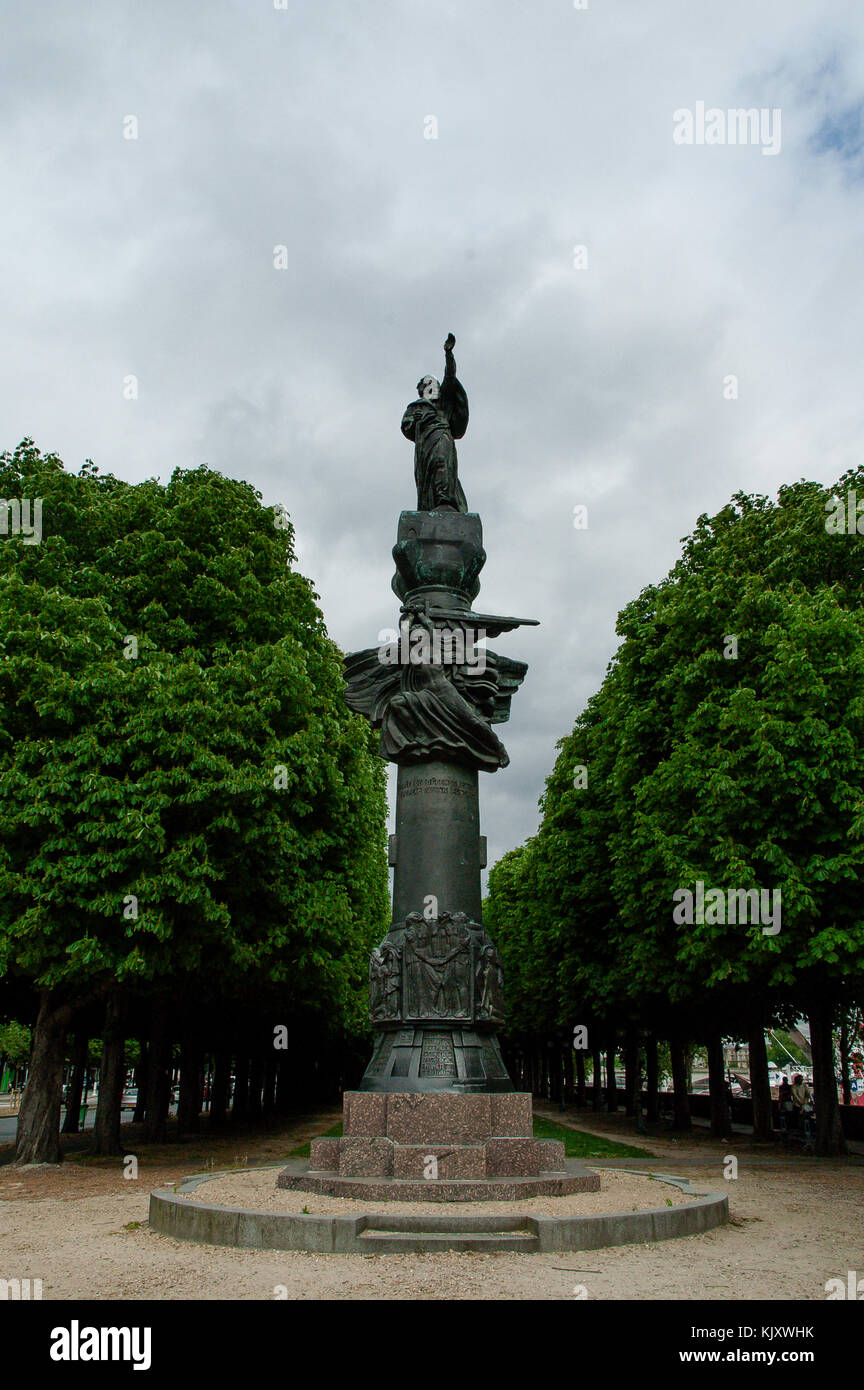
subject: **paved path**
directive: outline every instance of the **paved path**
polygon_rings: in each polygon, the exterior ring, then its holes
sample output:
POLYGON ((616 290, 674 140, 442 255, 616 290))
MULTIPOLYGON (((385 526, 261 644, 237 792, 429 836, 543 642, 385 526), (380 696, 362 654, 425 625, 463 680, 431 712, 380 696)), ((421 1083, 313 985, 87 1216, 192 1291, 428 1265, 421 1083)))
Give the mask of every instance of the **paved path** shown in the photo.
MULTIPOLYGON (((14 1143, 17 1135, 17 1113, 0 1115, 0 1145, 14 1143)), ((93 1128, 95 1123, 96 1105, 93 1103, 88 1105, 84 1128, 93 1128)), ((133 1107, 124 1107, 122 1118, 124 1124, 131 1119, 133 1107)), ((65 1108, 61 1113, 60 1125, 61 1129, 65 1118, 65 1108)), ((172 1103, 170 1114, 176 1114, 176 1103, 172 1103)))

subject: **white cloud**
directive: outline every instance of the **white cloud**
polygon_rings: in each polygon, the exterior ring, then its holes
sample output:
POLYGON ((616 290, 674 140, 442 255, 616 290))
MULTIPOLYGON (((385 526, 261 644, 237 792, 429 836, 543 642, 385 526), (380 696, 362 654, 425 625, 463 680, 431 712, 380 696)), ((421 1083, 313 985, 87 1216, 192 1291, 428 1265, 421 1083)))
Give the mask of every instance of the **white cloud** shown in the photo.
POLYGON ((617 609, 668 569, 699 512, 717 510, 737 488, 768 492, 802 474, 828 480, 860 458, 862 277, 864 50, 859 0, 817 6, 797 0, 733 0, 719 8, 686 0, 598 2, 579 12, 563 0, 444 0, 432 9, 416 0, 317 0, 282 11, 246 4, 71 7, 56 0, 7 13, 1 62, 0 171, 4 193, 2 446, 28 434, 76 468, 85 456, 131 480, 206 461, 250 481, 290 511, 332 635, 344 648, 367 645, 395 616, 390 553, 400 509, 413 506, 411 448, 398 432, 401 414, 421 373, 440 368, 442 339, 451 328, 473 415, 459 460, 469 504, 482 514, 488 553, 483 608, 541 618, 544 627, 499 638, 494 645, 531 665, 504 730, 512 767, 481 784, 491 858, 534 831, 537 799, 560 738, 600 680, 614 648, 617 609), (782 152, 769 160, 756 148, 675 146, 672 112, 699 102, 782 109, 782 152), (572 506, 589 503, 589 531, 572 530, 572 506), (273 270, 273 245, 289 247, 289 269, 273 270), (139 140, 122 140, 125 115, 139 117, 139 140), (122 399, 126 374, 139 376, 139 400, 122 399), (573 245, 588 247, 588 268, 573 269, 573 245), (438 140, 422 138, 426 115, 438 117, 438 140), (738 400, 722 397, 727 375, 739 377, 738 400))

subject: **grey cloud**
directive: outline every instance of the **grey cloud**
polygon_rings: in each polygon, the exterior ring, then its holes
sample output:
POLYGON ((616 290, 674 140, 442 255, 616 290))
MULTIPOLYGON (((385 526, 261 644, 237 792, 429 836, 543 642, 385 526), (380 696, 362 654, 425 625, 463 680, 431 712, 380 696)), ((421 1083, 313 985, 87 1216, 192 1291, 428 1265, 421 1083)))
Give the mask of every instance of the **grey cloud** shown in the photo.
POLYGON ((720 10, 674 2, 571 5, 510 0, 445 0, 432 11, 418 0, 292 2, 287 12, 249 3, 70 6, 8 7, 1 61, 0 161, 6 214, 0 284, 5 309, 0 420, 5 448, 27 433, 76 468, 85 456, 131 480, 205 462, 255 483, 268 502, 283 501, 297 526, 301 568, 314 580, 331 633, 345 650, 371 644, 395 620, 391 552, 399 510, 412 506, 412 453, 398 427, 419 374, 440 368, 442 340, 451 328, 473 415, 459 458, 468 503, 482 513, 488 556, 481 601, 486 609, 540 618, 544 626, 496 639, 496 648, 531 664, 504 735, 512 767, 482 782, 484 825, 494 855, 531 835, 557 743, 599 683, 614 649, 617 609, 668 570, 700 511, 716 511, 738 487, 768 492, 802 474, 829 480, 860 457, 863 203, 850 114, 864 101, 864 51, 856 5, 733 1, 720 10), (672 111, 698 102, 783 107, 783 152, 772 160, 749 148, 679 148, 672 141, 672 111), (589 531, 573 531, 572 507, 589 505, 589 531), (122 379, 139 376, 139 400, 123 400, 122 379), (121 139, 126 114, 140 120, 138 141, 121 139), (723 400, 723 377, 739 376, 739 399, 723 400), (288 247, 288 269, 273 269, 273 245, 288 247), (588 269, 573 268, 574 245, 588 246, 588 269), (425 116, 439 118, 438 140, 423 139, 425 116))

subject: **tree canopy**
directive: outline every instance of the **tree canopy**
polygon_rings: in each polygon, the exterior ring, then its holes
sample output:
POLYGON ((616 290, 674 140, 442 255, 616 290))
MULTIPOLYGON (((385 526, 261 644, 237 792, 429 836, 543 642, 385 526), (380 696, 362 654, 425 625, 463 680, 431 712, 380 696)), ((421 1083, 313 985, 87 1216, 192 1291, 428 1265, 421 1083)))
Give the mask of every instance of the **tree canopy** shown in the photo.
POLYGON ((834 490, 803 482, 781 489, 776 501, 740 493, 715 518, 701 517, 668 578, 647 588, 618 615, 621 643, 601 688, 564 739, 543 799, 541 828, 528 845, 504 858, 490 874, 490 920, 499 931, 518 1018, 540 1028, 598 1019, 633 1020, 649 1030, 680 1028, 690 1037, 711 1026, 734 1036, 757 1002, 764 1019, 817 1013, 860 997, 864 978, 864 919, 858 889, 864 861, 864 539, 826 528, 833 496, 864 489, 864 471, 845 474, 834 490), (754 889, 778 895, 778 922, 729 920, 728 892, 754 889), (674 920, 675 894, 702 886, 715 899, 696 921, 674 920))
POLYGON ((282 1017, 315 1015, 325 1029, 358 1029, 368 951, 387 924, 385 781, 367 725, 344 704, 341 654, 329 638, 310 582, 294 569, 293 529, 285 514, 263 506, 256 490, 205 467, 174 471, 169 482, 125 483, 86 464, 77 477, 26 441, 0 458, 0 493, 6 498, 42 498, 42 539, 34 545, 20 535, 0 539, 0 977, 26 980, 54 1000, 75 1003, 106 991, 154 989, 204 999, 278 1002, 282 1017))

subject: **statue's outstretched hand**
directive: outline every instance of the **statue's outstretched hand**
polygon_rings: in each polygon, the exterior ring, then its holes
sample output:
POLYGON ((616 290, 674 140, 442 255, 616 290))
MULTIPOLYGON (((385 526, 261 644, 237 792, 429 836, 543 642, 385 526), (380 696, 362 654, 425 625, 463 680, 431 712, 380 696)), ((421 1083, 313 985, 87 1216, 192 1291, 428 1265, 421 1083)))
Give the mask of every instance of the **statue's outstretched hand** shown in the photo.
POLYGON ((445 352, 451 351, 455 345, 455 337, 452 332, 449 333, 444 345, 445 352))

